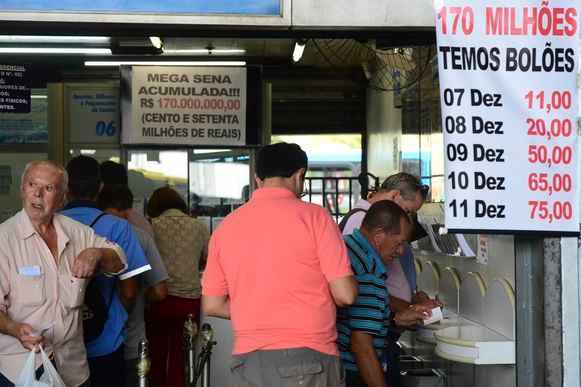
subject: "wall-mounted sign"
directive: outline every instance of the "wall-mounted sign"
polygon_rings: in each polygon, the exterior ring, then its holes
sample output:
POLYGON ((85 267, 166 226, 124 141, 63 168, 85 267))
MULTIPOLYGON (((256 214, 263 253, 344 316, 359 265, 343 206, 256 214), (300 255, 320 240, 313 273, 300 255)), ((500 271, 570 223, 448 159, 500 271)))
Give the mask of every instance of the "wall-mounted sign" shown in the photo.
POLYGON ((43 92, 32 96, 30 113, 0 113, 0 144, 31 144, 48 143, 48 96, 43 92))
POLYGON ((119 108, 120 102, 119 91, 119 87, 112 85, 78 85, 66 85, 66 100, 68 103, 68 122, 69 142, 76 144, 119 144, 120 120, 120 112, 119 108))
POLYGON ((0 5, 0 20, 42 22, 92 23, 151 24, 166 24, 235 25, 290 26, 291 22, 291 0, 187 0, 168 0, 164 1, 150 0, 102 0, 98 1, 76 0, 63 0, 58 2, 43 0, 1 0, 0 5))
POLYGON ((103 0, 97 1, 75 0, 63 0, 56 3, 52 1, 38 0, 21 1, 17 0, 5 0, 1 2, 3 10, 29 11, 68 12, 105 12, 128 13, 157 13, 180 14, 237 14, 260 15, 281 15, 281 9, 280 0, 251 0, 247 1, 231 0, 214 0, 210 1, 200 0, 185 1, 181 0, 168 0, 164 1, 150 0, 103 0))
POLYGON ((124 123, 122 138, 123 144, 151 144, 241 146, 246 144, 246 84, 247 80, 245 68, 220 67, 159 67, 139 66, 133 67, 131 84, 132 108, 131 126, 124 123))
POLYGON ((0 112, 17 113, 30 113, 31 109, 31 90, 26 67, 21 65, 4 65, 0 64, 0 112))
POLYGON ((449 231, 464 232, 524 232, 533 231, 577 234, 579 230, 579 212, 577 166, 578 145, 577 140, 576 76, 578 56, 578 23, 579 1, 564 0, 536 3, 524 0, 517 0, 504 4, 490 0, 440 0, 436 10, 439 73, 445 150, 446 224, 449 231))

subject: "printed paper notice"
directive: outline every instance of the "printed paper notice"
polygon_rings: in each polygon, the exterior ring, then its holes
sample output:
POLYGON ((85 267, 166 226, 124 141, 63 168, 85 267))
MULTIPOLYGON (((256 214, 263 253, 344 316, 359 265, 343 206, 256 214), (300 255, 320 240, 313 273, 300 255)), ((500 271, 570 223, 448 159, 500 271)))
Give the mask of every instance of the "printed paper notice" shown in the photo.
POLYGON ((242 146, 246 143, 246 68, 230 67, 158 67, 140 66, 133 67, 132 84, 132 126, 127 130, 124 126, 123 139, 124 144, 152 144, 242 146))

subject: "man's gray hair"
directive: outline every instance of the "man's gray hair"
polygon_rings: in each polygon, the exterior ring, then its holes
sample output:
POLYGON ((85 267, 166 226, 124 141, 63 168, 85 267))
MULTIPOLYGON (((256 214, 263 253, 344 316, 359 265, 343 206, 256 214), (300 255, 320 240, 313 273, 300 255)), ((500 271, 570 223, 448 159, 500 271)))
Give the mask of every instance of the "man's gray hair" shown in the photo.
POLYGON ((59 172, 61 177, 59 190, 64 194, 68 191, 68 174, 65 168, 59 164, 53 161, 49 160, 35 160, 27 163, 21 176, 21 183, 20 187, 23 188, 24 183, 25 179, 32 168, 39 166, 47 166, 53 168, 59 172))
POLYGON ((392 175, 385 179, 379 190, 388 192, 394 190, 398 190, 403 198, 407 200, 413 200, 416 198, 417 192, 420 192, 424 201, 426 198, 429 190, 429 186, 423 185, 418 177, 405 172, 402 172, 392 175))

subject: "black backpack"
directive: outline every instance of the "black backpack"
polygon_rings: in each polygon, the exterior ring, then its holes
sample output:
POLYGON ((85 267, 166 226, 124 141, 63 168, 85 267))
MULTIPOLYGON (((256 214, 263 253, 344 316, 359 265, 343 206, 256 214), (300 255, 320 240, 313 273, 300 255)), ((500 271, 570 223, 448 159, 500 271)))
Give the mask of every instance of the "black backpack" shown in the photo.
MULTIPOLYGON (((113 300, 115 289, 112 289, 111 294, 108 300, 105 300, 103 295, 100 290, 95 277, 89 281, 85 293, 84 304, 82 308, 82 315, 84 338, 85 343, 91 342, 100 336, 104 329, 105 324, 108 319, 109 311, 113 300)), ((89 227, 93 228, 93 227, 105 213, 100 213, 93 221, 89 227)))

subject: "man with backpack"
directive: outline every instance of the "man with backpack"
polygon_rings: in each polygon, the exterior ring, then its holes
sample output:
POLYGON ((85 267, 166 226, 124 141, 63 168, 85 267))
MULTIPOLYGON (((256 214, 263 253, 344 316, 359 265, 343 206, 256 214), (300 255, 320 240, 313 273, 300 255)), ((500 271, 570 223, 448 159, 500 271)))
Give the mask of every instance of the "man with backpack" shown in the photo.
POLYGON ((122 387, 124 383, 124 358, 125 324, 128 318, 128 312, 137 298, 138 286, 135 276, 151 269, 137 238, 128 222, 115 216, 109 215, 97 208, 96 199, 102 186, 99 163, 95 159, 85 156, 79 156, 70 160, 66 168, 69 175, 68 190, 68 204, 61 213, 93 228, 96 233, 118 244, 124 251, 127 257, 127 271, 117 278, 100 275, 96 277, 88 287, 85 299, 84 324, 86 348, 91 374, 91 387, 122 387))

